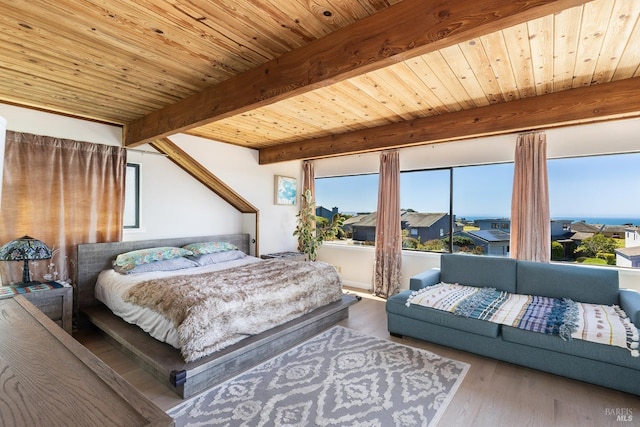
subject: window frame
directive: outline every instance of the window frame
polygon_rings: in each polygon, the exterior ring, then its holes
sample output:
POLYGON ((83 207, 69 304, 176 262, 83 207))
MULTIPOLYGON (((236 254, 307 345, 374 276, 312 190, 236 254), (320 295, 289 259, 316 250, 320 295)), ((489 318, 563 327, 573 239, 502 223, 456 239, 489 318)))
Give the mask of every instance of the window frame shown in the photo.
POLYGON ((127 230, 136 229, 140 229, 140 172, 141 168, 139 163, 133 163, 127 162, 126 166, 125 183, 125 200, 123 214, 123 228, 127 230), (133 191, 133 195, 131 194, 131 190, 133 191))

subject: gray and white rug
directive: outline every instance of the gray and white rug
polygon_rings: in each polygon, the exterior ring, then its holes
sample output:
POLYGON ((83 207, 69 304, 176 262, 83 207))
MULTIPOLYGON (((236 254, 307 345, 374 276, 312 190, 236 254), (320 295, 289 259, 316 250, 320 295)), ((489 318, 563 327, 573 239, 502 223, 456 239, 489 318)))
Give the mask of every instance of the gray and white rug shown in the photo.
POLYGON ((451 400, 469 368, 468 364, 439 356, 433 353, 362 334, 347 328, 336 326, 302 344, 215 387, 169 411, 176 421, 176 426, 359 426, 434 426, 451 400))

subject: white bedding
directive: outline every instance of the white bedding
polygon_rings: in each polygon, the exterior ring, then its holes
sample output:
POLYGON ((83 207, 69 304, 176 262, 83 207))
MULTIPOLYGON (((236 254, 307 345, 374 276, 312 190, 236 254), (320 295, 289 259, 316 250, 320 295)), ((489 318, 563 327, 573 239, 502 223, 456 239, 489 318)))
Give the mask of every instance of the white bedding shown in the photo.
POLYGON ((112 310, 112 312, 129 323, 137 325, 156 339, 180 349, 177 330, 171 321, 155 311, 123 301, 122 297, 128 289, 137 284, 151 279, 164 278, 173 276, 197 274, 213 271, 217 271, 263 261, 257 257, 247 256, 246 257, 222 263, 212 264, 206 266, 172 271, 159 271, 146 273, 125 275, 118 273, 111 269, 102 271, 99 275, 95 288, 95 297, 112 310))

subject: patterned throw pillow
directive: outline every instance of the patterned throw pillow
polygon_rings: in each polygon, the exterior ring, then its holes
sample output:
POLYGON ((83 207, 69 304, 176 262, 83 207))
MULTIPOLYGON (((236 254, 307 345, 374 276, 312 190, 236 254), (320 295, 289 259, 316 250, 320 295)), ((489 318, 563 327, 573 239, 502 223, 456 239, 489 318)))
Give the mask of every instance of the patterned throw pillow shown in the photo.
POLYGON ((137 265, 133 269, 129 270, 120 269, 118 266, 114 266, 115 271, 122 274, 135 274, 159 271, 173 271, 196 267, 199 266, 197 262, 191 259, 183 257, 168 259, 137 265))
POLYGON ((195 256, 200 255, 220 252, 224 252, 234 250, 238 250, 238 247, 230 243, 226 242, 203 242, 199 243, 194 243, 183 246, 183 248, 192 252, 195 256))
POLYGON ((125 253, 118 255, 113 263, 114 269, 122 271, 129 271, 138 265, 146 264, 151 262, 176 258, 186 256, 193 255, 192 252, 183 248, 173 247, 157 247, 155 248, 141 249, 125 253))

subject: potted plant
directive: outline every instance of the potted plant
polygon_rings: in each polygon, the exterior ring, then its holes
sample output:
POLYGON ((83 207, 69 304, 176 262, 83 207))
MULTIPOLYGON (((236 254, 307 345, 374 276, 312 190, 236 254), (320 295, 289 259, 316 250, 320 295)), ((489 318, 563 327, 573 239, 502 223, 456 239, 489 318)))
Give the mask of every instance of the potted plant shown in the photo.
POLYGON ((317 252, 323 241, 334 238, 342 231, 341 227, 343 223, 344 219, 340 214, 334 216, 333 220, 330 225, 317 227, 317 224, 324 218, 318 218, 315 214, 315 204, 310 190, 306 190, 302 195, 301 209, 297 215, 297 224, 293 235, 298 237, 298 251, 305 253, 310 261, 315 261, 317 257, 317 252))

